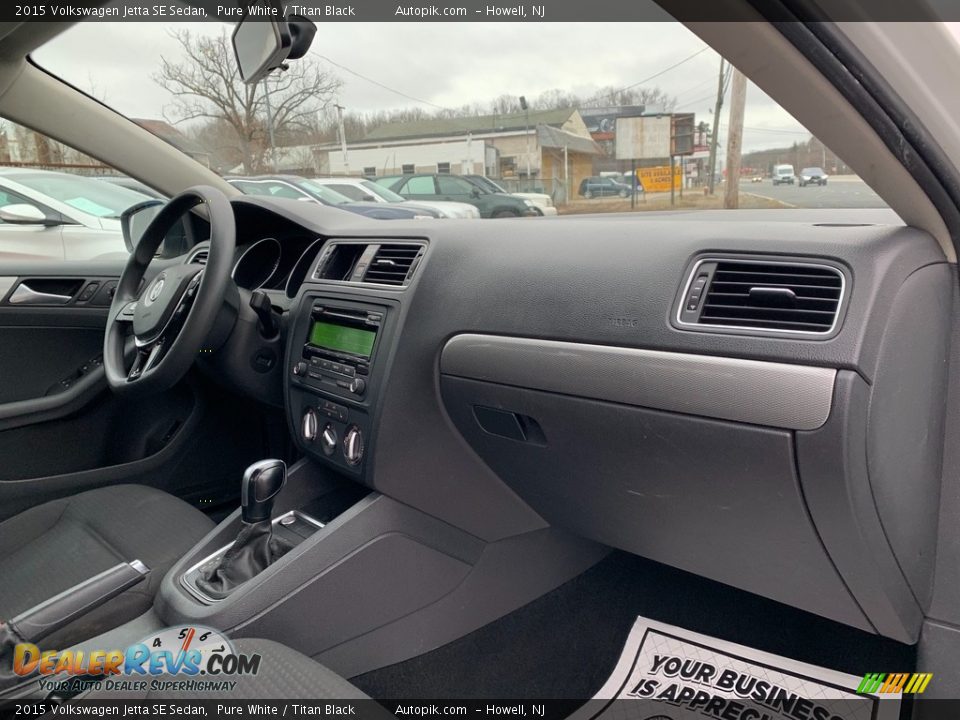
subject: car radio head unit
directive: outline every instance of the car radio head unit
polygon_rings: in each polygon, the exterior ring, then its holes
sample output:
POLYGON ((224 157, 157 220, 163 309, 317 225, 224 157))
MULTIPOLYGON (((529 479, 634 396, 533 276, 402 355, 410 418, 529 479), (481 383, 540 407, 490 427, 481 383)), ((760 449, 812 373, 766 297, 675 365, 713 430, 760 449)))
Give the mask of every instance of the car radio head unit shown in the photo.
POLYGON ((301 356, 306 366, 303 379, 309 385, 338 395, 357 398, 362 397, 366 390, 366 379, 370 371, 370 364, 384 317, 383 312, 357 308, 333 307, 321 302, 312 305, 309 328, 301 356))
POLYGON ((346 324, 339 320, 323 319, 312 319, 308 342, 311 347, 331 353, 369 359, 376 339, 377 333, 376 329, 369 329, 351 324, 346 324))

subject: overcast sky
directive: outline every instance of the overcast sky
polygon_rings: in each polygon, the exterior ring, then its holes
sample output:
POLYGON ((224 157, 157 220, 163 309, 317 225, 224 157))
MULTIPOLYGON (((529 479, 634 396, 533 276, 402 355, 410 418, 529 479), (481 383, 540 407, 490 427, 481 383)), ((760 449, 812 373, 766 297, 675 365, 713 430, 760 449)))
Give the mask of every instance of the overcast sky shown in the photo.
MULTIPOLYGON (((564 23, 405 23, 320 23, 311 52, 396 90, 446 108, 490 100, 504 93, 533 98, 544 91, 556 88, 588 96, 603 86, 626 87, 660 72, 704 48, 704 43, 679 23, 568 24, 564 23)), ((75 26, 33 55, 40 65, 103 100, 123 114, 134 117, 161 118, 170 98, 151 78, 162 54, 171 60, 181 56, 164 23, 88 22, 75 26)), ((709 49, 648 83, 678 98, 677 111, 695 112, 698 120, 711 122, 720 57, 709 49)), ((782 146, 809 138, 803 127, 753 84, 749 85, 743 146, 748 150, 782 146)), ((330 67, 344 81, 339 101, 350 111, 371 111, 419 105, 341 68, 330 67)), ((197 33, 220 33, 225 26, 215 23, 182 23, 197 33)), ((726 107, 721 116, 721 140, 725 140, 726 107)))

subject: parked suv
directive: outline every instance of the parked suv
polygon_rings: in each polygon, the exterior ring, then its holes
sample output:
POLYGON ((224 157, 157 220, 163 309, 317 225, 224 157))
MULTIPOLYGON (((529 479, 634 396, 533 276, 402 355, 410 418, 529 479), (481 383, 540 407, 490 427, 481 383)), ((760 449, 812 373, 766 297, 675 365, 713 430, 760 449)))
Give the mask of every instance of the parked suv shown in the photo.
POLYGON ((551 196, 545 193, 523 192, 511 192, 500 185, 493 180, 485 176, 481 175, 472 174, 462 176, 476 185, 491 192, 500 193, 506 193, 525 200, 529 200, 534 203, 540 215, 545 215, 554 216, 558 214, 557 208, 554 205, 551 196))
POLYGON ((415 174, 377 178, 376 182, 411 200, 444 200, 466 202, 475 205, 483 218, 496 218, 530 216, 537 216, 541 214, 532 200, 527 200, 503 193, 490 192, 459 176, 443 174, 415 174))
POLYGON ((828 176, 820 167, 802 168, 799 179, 799 186, 803 187, 807 185, 814 184, 821 186, 827 185, 828 176))
POLYGON ((583 179, 580 184, 579 189, 579 195, 588 199, 595 197, 617 196, 625 198, 635 191, 632 187, 611 177, 603 177, 596 176, 583 179))

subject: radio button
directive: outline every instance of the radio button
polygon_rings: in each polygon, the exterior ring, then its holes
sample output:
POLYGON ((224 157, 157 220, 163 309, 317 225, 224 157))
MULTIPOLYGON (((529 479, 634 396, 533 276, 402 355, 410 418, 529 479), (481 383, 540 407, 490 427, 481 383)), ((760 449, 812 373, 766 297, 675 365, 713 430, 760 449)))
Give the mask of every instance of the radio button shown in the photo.
POLYGON ((342 372, 349 377, 353 377, 356 375, 356 371, 354 367, 344 365, 342 368, 342 372))
POLYGON ((330 360, 320 360, 320 366, 322 370, 326 370, 328 371, 332 370, 333 364, 330 360))
POLYGON ((362 364, 357 366, 356 373, 360 375, 369 375, 369 365, 362 364))
POLYGON ((349 388, 350 392, 356 395, 361 395, 365 392, 366 388, 366 381, 362 378, 356 378, 349 383, 349 388))

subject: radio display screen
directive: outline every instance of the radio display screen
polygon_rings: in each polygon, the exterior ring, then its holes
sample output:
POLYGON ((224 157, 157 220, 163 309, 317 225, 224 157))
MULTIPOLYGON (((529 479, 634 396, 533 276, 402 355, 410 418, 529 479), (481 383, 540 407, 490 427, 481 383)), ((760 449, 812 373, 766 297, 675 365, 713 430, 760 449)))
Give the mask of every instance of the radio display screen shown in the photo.
POLYGON ((314 346, 333 351, 347 353, 369 358, 371 354, 376 337, 376 331, 363 329, 319 320, 313 322, 310 330, 309 343, 314 346))

